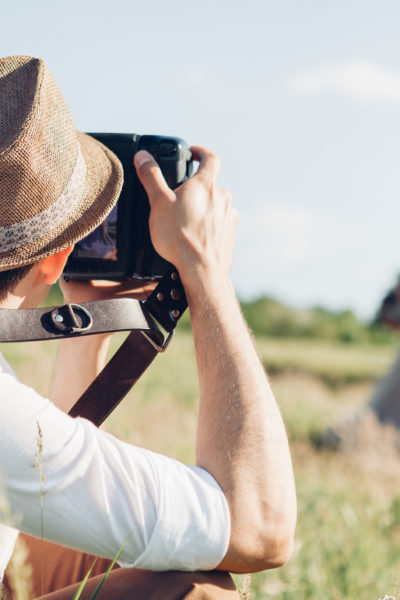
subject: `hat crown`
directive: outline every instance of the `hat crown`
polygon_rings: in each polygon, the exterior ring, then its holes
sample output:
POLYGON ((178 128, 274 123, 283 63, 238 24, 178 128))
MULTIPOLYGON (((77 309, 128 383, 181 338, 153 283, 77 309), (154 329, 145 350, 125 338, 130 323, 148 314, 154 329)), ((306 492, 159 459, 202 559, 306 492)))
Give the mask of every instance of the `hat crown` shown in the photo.
POLYGON ((24 124, 29 123, 29 115, 34 104, 34 97, 37 91, 38 86, 32 83, 38 81, 41 64, 40 60, 27 57, 14 57, 0 59, 0 153, 4 152, 9 147, 14 143, 23 130, 24 124))
POLYGON ((49 70, 41 58, 19 57, 0 58, 0 226, 8 226, 31 218, 49 208, 65 188, 71 176, 77 156, 77 138, 72 119, 65 102, 49 70))
POLYGON ((117 200, 123 181, 122 165, 112 152, 95 139, 75 130, 71 116, 64 100, 49 70, 43 60, 25 56, 0 58, 0 271, 19 267, 34 262, 70 246, 92 231, 102 222, 117 200))

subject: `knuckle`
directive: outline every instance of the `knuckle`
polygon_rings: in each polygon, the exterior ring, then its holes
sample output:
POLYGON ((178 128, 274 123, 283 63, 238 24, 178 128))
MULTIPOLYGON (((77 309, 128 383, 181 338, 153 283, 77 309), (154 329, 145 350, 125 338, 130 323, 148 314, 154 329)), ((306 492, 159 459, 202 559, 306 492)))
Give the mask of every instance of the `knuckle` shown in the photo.
POLYGON ((141 164, 137 167, 138 174, 143 177, 147 177, 151 172, 153 166, 151 162, 149 161, 146 162, 141 164))
POLYGON ((144 172, 149 175, 156 177, 158 172, 159 168, 157 164, 151 161, 147 161, 143 166, 144 172))
POLYGON ((152 160, 148 160, 143 163, 139 166, 137 170, 140 177, 150 183, 153 182, 157 182, 160 178, 160 170, 158 165, 152 160))
POLYGON ((175 197, 174 193, 171 191, 166 190, 158 188, 153 192, 152 197, 153 195, 153 201, 154 201, 160 204, 164 202, 172 201, 175 197))
POLYGON ((207 157, 208 160, 219 160, 219 158, 214 152, 209 149, 205 148, 202 148, 203 153, 205 157, 207 157))
POLYGON ((230 192, 226 190, 221 190, 221 199, 224 205, 225 211, 227 215, 231 214, 234 215, 235 210, 233 207, 232 200, 232 196, 230 192))
POLYGON ((217 188, 215 179, 209 173, 203 172, 199 172, 198 175, 198 179, 202 184, 205 189, 211 196, 215 195, 216 189, 217 188))
POLYGON ((229 191, 225 189, 221 189, 221 193, 227 204, 233 203, 232 202, 232 195, 229 191))

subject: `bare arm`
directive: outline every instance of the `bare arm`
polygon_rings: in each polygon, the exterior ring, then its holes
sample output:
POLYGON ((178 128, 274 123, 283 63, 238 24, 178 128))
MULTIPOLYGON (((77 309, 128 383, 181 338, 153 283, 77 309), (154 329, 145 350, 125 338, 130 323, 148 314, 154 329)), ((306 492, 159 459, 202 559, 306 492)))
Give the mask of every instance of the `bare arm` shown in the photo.
POLYGON ((148 193, 151 205, 150 226, 153 242, 158 252, 173 263, 179 270, 187 295, 191 312, 198 368, 200 392, 197 440, 197 463, 213 475, 225 493, 231 513, 232 528, 229 549, 219 568, 239 572, 254 571, 277 566, 285 562, 291 554, 296 515, 296 501, 292 468, 287 439, 282 419, 246 326, 242 318, 228 274, 231 261, 236 214, 232 208, 229 194, 216 186, 218 162, 215 156, 202 148, 194 148, 194 153, 201 162, 198 174, 174 192, 167 187, 155 162, 145 152, 137 155, 135 161, 139 176, 148 193))
MULTIPOLYGON (((71 339, 61 340, 52 382, 50 397, 54 404, 64 412, 68 412, 105 365, 110 342, 111 334, 101 334, 71 339)), ((66 282, 60 279, 60 286, 63 293, 64 303, 77 302, 83 302, 96 299, 96 289, 86 282, 66 282)))
POLYGON ((105 364, 111 336, 108 334, 99 334, 99 335, 83 337, 79 339, 67 339, 61 341, 58 354, 50 392, 50 397, 53 403, 64 412, 68 412, 83 393, 103 368, 105 364))
POLYGON ((197 441, 197 463, 213 474, 225 493, 231 510, 232 528, 230 548, 221 566, 227 570, 247 572, 251 563, 251 570, 270 568, 285 563, 291 554, 296 511, 296 505, 291 462, 285 431, 279 411, 248 332, 241 315, 229 281, 214 283, 204 277, 196 290, 196 299, 191 300, 191 311, 200 383, 200 396, 197 441))
MULTIPOLYGON (((112 334, 98 334, 81 338, 67 339, 61 341, 51 388, 50 396, 54 404, 67 413, 104 367, 106 363, 112 334)), ((72 281, 66 282, 60 279, 60 286, 63 293, 64 303, 77 302, 84 302, 121 297, 129 297, 139 299, 145 298, 153 289, 154 283, 145 284, 131 281, 118 283, 114 282, 90 281, 84 282, 72 281)))

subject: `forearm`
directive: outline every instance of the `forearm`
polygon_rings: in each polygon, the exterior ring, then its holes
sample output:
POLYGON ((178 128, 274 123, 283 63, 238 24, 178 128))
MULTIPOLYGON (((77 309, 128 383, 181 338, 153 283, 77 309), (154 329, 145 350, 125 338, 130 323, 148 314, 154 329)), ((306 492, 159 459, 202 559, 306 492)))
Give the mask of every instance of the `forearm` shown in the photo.
POLYGON ((50 396, 53 403, 67 413, 103 368, 106 362, 111 336, 111 334, 97 334, 99 335, 87 336, 81 338, 67 339, 61 341, 54 374, 52 383, 50 396))
MULTIPOLYGON (((105 366, 112 333, 105 333, 61 340, 60 346, 51 388, 51 399, 63 412, 68 412, 79 398, 105 366)), ((132 292, 132 284, 98 281, 79 281, 73 280, 67 281, 60 279, 60 286, 63 296, 64 303, 78 303, 105 300, 103 299, 122 297, 125 293, 132 292)), ((139 296, 143 291, 143 284, 141 284, 139 296)))
POLYGON ((169 189, 156 163, 150 155, 140 151, 134 156, 137 172, 149 196, 151 208, 149 224, 153 243, 159 254, 176 266, 183 282, 191 311, 199 375, 200 399, 197 441, 197 462, 211 473, 224 491, 231 513, 231 538, 227 553, 219 568, 236 571, 254 571, 279 565, 286 561, 291 553, 296 515, 296 500, 291 462, 286 434, 280 414, 248 331, 242 319, 228 275, 231 263, 237 214, 232 206, 230 194, 216 185, 219 163, 218 157, 203 148, 191 147, 194 157, 200 161, 198 173, 173 192, 169 189))
POLYGON ((231 570, 248 570, 249 554, 253 554, 251 560, 254 568, 265 568, 285 562, 290 554, 296 516, 296 502, 292 468, 286 433, 278 408, 250 336, 242 317, 229 278, 217 278, 212 271, 197 275, 195 286, 188 293, 191 312, 199 374, 200 396, 197 442, 197 462, 214 476, 225 493, 231 511, 232 525, 231 549, 222 566, 231 570))

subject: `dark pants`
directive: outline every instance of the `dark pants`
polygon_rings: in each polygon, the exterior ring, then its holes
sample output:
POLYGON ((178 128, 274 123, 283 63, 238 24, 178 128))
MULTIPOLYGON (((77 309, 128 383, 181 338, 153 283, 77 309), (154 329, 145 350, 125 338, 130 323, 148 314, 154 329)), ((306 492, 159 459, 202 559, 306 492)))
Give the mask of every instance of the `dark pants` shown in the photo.
MULTIPOLYGON (((227 573, 217 571, 207 572, 156 572, 133 569, 121 569, 115 566, 103 586, 97 598, 115 600, 121 599, 148 600, 238 600, 239 597, 232 579, 227 573)), ((32 566, 33 577, 34 598, 42 598, 48 600, 72 600, 74 593, 92 565, 95 557, 81 552, 69 549, 22 534, 20 538, 26 545, 29 553, 27 560, 32 566), (42 578, 42 549, 44 553, 44 566, 42 578)), ((98 557, 80 599, 88 600, 112 561, 98 557)), ((4 583, 7 600, 14 600, 12 577, 6 573, 4 583)))

